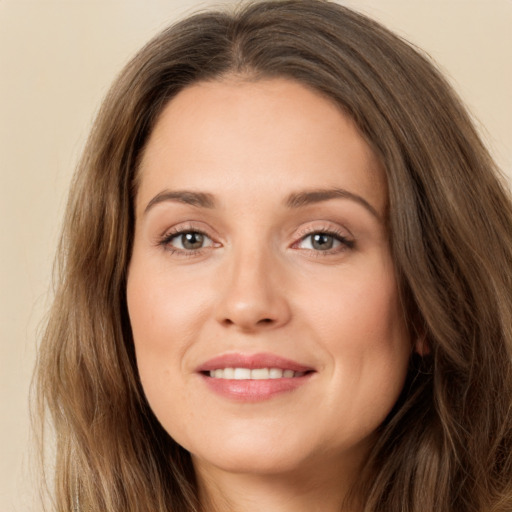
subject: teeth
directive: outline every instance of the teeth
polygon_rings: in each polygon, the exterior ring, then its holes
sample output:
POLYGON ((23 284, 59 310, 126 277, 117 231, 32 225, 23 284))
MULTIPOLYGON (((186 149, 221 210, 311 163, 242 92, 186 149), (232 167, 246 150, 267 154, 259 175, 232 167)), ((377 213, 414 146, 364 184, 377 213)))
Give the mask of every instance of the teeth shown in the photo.
POLYGON ((221 379, 246 380, 261 380, 287 378, 302 377, 306 372, 295 372, 292 370, 284 370, 277 368, 260 368, 256 369, 240 368, 225 368, 223 369, 216 369, 209 372, 210 377, 221 379))
POLYGON ((269 377, 269 369, 267 368, 262 368, 260 369, 255 369, 251 370, 251 379, 259 380, 268 379, 269 377))
POLYGON ((226 368, 223 370, 215 370, 224 373, 219 376, 222 378, 229 379, 233 379, 234 377, 234 368, 226 368))
MULTIPOLYGON (((251 377, 251 370, 246 368, 235 368, 234 370, 234 374, 233 378, 236 380, 243 380, 250 379, 251 377)), ((217 369, 216 372, 218 371, 217 369)))
POLYGON ((276 368, 271 368, 269 372, 269 376, 271 379, 282 378, 284 373, 283 370, 276 368))

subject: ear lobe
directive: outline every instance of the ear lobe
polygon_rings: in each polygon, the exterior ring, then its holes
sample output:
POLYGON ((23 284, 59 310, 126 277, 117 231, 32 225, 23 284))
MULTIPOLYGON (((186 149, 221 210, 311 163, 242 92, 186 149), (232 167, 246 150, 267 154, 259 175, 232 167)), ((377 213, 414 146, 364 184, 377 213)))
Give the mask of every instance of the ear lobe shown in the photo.
POLYGON ((430 354, 430 347, 424 335, 420 335, 416 340, 414 343, 414 352, 418 354, 419 356, 424 357, 430 354))

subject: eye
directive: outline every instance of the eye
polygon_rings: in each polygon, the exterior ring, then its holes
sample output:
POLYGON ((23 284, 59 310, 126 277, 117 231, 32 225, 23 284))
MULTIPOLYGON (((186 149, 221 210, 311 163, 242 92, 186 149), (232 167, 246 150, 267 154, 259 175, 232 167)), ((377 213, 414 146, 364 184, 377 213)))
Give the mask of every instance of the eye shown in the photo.
POLYGON ((206 235, 198 231, 193 231, 184 231, 176 233, 173 233, 162 241, 162 244, 170 248, 182 251, 194 251, 213 246, 213 241, 206 235))
POLYGON ((352 248, 354 244, 352 241, 340 234, 327 232, 315 232, 303 237, 295 246, 297 248, 323 252, 342 250, 344 248, 352 248))

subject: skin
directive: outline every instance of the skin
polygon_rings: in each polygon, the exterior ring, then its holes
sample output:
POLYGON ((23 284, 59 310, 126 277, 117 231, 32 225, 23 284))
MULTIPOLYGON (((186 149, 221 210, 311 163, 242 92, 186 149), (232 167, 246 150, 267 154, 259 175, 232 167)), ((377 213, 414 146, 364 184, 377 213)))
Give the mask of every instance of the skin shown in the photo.
POLYGON ((386 230, 387 189, 384 171, 352 121, 330 101, 302 85, 285 79, 246 81, 232 77, 187 87, 166 106, 149 139, 140 169, 140 185, 136 199, 136 229, 127 287, 128 305, 141 381, 152 410, 168 433, 191 453, 203 500, 213 510, 336 511, 357 475, 375 438, 375 432, 393 406, 403 386, 412 345, 399 304, 395 273, 386 230), (231 352, 250 354, 265 352, 295 360, 315 370, 301 387, 258 402, 239 402, 212 392, 196 368, 212 357, 231 352), (290 194, 311 190, 337 188, 350 194, 291 207, 285 203, 290 194), (204 207, 171 199, 154 201, 163 192, 183 190, 212 194, 215 204, 204 207), (203 248, 188 250, 177 231, 205 233, 203 248), (332 249, 312 245, 312 233, 335 232, 332 249))

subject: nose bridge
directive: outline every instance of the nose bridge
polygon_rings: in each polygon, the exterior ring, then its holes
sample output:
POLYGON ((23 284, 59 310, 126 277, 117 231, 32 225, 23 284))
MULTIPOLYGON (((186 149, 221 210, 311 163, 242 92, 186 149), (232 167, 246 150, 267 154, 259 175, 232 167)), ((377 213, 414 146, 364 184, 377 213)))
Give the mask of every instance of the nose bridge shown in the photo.
POLYGON ((232 247, 226 264, 225 274, 223 278, 223 291, 219 306, 218 315, 219 321, 225 325, 233 325, 245 330, 250 330, 280 325, 288 321, 290 312, 283 287, 281 283, 278 258, 271 249, 263 244, 241 244, 237 247, 232 247))

